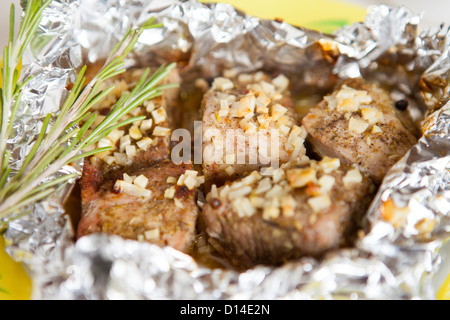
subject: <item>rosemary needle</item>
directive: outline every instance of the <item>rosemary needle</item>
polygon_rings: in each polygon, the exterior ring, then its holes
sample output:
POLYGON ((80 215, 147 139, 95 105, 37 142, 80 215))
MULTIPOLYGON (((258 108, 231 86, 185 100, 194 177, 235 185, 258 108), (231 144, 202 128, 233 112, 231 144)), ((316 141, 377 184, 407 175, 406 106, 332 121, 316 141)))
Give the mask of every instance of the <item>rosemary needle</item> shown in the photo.
POLYGON ((152 74, 147 70, 132 92, 125 95, 119 100, 108 115, 91 131, 87 134, 97 115, 90 111, 93 106, 110 92, 114 87, 99 92, 100 84, 124 71, 124 59, 133 48, 144 30, 162 26, 154 23, 153 18, 143 25, 130 28, 108 56, 104 65, 89 83, 85 85, 85 65, 79 72, 73 87, 58 113, 45 115, 41 130, 29 152, 23 160, 20 168, 13 173, 8 162, 11 156, 7 143, 11 135, 16 113, 18 109, 24 87, 30 78, 19 80, 18 68, 22 55, 29 44, 40 22, 43 10, 50 4, 52 0, 29 0, 26 6, 16 39, 14 39, 14 5, 11 6, 9 43, 3 51, 3 66, 2 71, 3 85, 0 102, 0 231, 6 227, 6 223, 23 214, 27 206, 45 198, 54 192, 56 188, 76 178, 77 174, 68 174, 55 179, 55 174, 64 166, 91 155, 112 149, 110 147, 93 149, 89 148, 116 128, 143 119, 143 115, 122 121, 118 120, 124 115, 147 100, 161 95, 163 91, 176 85, 158 85, 176 65, 162 66, 152 74))

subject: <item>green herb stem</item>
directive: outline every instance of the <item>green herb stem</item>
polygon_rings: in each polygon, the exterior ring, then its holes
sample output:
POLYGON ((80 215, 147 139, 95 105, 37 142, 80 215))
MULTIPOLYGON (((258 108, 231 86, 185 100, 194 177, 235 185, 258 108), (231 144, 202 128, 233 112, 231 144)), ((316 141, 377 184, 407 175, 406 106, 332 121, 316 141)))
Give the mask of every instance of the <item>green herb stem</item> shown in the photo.
POLYGON ((41 130, 19 169, 10 177, 12 171, 8 163, 11 153, 7 148, 7 142, 11 134, 16 113, 19 107, 23 89, 29 78, 20 83, 17 69, 25 49, 29 44, 40 22, 43 11, 52 1, 29 0, 18 32, 17 40, 13 40, 14 7, 11 8, 10 44, 5 47, 3 55, 3 85, 0 98, 0 230, 5 227, 4 222, 11 220, 10 215, 18 215, 25 207, 50 195, 59 185, 63 185, 76 177, 76 173, 57 178, 53 177, 64 166, 75 162, 85 157, 109 150, 112 148, 89 148, 107 135, 113 130, 144 118, 140 116, 120 121, 124 115, 147 100, 157 97, 174 85, 158 85, 168 74, 175 67, 174 63, 161 67, 151 75, 148 68, 131 93, 122 96, 106 117, 87 135, 88 130, 93 124, 97 115, 91 112, 92 107, 112 91, 113 86, 103 91, 99 90, 100 84, 124 71, 124 60, 134 47, 142 33, 145 29, 158 27, 162 24, 153 24, 153 18, 141 26, 130 28, 108 56, 104 65, 89 83, 84 86, 86 66, 81 69, 71 91, 57 114, 47 114, 44 118, 41 130))

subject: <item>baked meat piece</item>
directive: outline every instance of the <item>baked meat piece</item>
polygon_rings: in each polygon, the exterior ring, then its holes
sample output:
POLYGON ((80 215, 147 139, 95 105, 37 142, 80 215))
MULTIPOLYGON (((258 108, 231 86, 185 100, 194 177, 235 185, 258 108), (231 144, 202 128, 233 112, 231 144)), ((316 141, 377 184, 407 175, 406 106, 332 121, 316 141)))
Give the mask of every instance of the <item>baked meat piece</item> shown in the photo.
MULTIPOLYGON (((123 172, 119 178, 103 181, 97 191, 91 195, 89 202, 82 203, 82 216, 77 231, 77 238, 94 233, 104 233, 118 235, 127 239, 140 240, 163 246, 170 246, 185 253, 189 251, 195 236, 197 216, 199 210, 196 201, 195 191, 198 184, 202 182, 189 164, 176 165, 171 160, 164 160, 149 167, 138 170, 131 175, 123 172)), ((91 183, 98 184, 97 180, 91 183)))
POLYGON ((204 95, 201 108, 202 118, 203 162, 203 170, 207 184, 222 185, 225 181, 232 180, 259 168, 278 165, 294 160, 305 159, 304 141, 306 134, 305 130, 298 125, 289 90, 289 79, 282 74, 274 77, 262 72, 257 72, 252 74, 241 74, 232 78, 219 77, 214 80, 211 87, 204 95))
POLYGON ((330 250, 351 245, 356 235, 361 218, 370 204, 375 188, 371 180, 354 167, 340 164, 339 159, 328 157, 319 162, 313 160, 289 168, 267 169, 255 171, 243 178, 230 182, 219 188, 213 187, 207 197, 207 203, 203 206, 202 217, 206 225, 206 231, 214 248, 238 268, 248 268, 259 264, 278 265, 286 261, 304 256, 320 257, 330 250))
POLYGON ((405 127, 395 109, 394 104, 387 92, 375 85, 367 83, 360 79, 347 81, 340 89, 327 96, 303 118, 302 123, 308 134, 307 139, 319 155, 323 156, 338 157, 345 163, 358 165, 361 169, 368 173, 371 178, 376 184, 380 184, 389 169, 404 156, 417 141, 413 134, 405 127))
MULTIPOLYGON (((123 173, 130 173, 170 157, 170 138, 171 130, 169 122, 169 110, 176 107, 168 103, 167 92, 162 95, 147 101, 124 116, 121 120, 125 120, 134 116, 145 115, 145 119, 114 130, 107 136, 91 147, 93 149, 97 147, 110 147, 114 149, 85 158, 82 177, 80 183, 83 204, 89 202, 91 195, 95 193, 100 185, 105 181, 111 179, 117 179, 123 173), (97 181, 99 185, 94 185, 91 181, 97 181), (86 179, 90 183, 85 183, 86 179)), ((115 89, 92 109, 99 114, 91 128, 96 127, 106 116, 124 93, 132 90, 144 72, 144 69, 132 69, 104 83, 101 89, 105 89, 114 84, 115 89)), ((169 100, 174 101, 173 91, 169 100)), ((171 75, 171 79, 177 78, 171 75)))

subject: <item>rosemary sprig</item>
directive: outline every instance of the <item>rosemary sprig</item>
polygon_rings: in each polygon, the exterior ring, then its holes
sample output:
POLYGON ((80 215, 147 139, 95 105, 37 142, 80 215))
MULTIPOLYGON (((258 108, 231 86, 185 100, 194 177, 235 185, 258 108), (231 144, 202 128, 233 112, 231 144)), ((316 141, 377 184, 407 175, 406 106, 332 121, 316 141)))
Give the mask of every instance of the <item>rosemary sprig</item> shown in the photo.
POLYGON ((104 65, 89 83, 84 86, 86 66, 81 69, 70 93, 57 114, 47 114, 43 120, 41 131, 18 171, 13 173, 8 163, 11 153, 7 146, 21 98, 24 86, 30 79, 19 80, 18 66, 25 49, 29 44, 40 22, 43 11, 52 1, 30 0, 27 4, 16 41, 14 38, 14 5, 11 6, 11 29, 9 43, 3 53, 3 88, 1 93, 0 110, 0 229, 5 228, 5 222, 11 220, 11 215, 17 214, 26 206, 42 199, 53 193, 56 187, 76 178, 77 174, 68 174, 58 178, 53 178, 60 168, 83 158, 112 148, 99 148, 84 152, 91 146, 117 128, 136 121, 143 120, 144 116, 130 118, 124 121, 118 121, 124 115, 147 100, 161 95, 164 90, 175 86, 171 84, 165 85, 158 85, 176 65, 162 66, 152 74, 147 70, 131 93, 122 96, 104 120, 88 134, 86 134, 98 115, 89 111, 94 105, 113 90, 113 86, 103 91, 99 90, 100 85, 107 80, 125 71, 125 58, 134 47, 140 36, 145 29, 159 27, 152 19, 141 26, 131 28, 111 52, 104 65))

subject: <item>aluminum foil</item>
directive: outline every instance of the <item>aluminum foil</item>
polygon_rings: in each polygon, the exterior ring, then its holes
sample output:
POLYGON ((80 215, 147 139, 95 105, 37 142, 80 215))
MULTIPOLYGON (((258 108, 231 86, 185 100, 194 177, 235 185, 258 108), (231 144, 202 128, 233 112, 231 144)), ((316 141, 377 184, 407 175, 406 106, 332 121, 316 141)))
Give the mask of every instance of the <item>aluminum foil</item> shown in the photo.
MULTIPOLYGON (((337 80, 361 76, 380 81, 389 86, 393 96, 410 100, 410 113, 416 121, 424 124, 419 142, 387 175, 366 216, 366 231, 353 248, 334 251, 321 260, 305 258, 277 267, 256 267, 245 272, 204 267, 190 256, 171 249, 106 235, 89 235, 74 243, 74 231, 62 205, 75 182, 63 188, 50 198, 26 208, 32 213, 9 223, 5 236, 8 241, 7 251, 15 260, 23 262, 33 279, 33 299, 390 299, 435 299, 435 294, 431 279, 441 264, 439 250, 450 235, 449 211, 450 207, 450 122, 449 81, 450 69, 449 28, 444 25, 428 30, 420 30, 420 17, 406 8, 371 7, 364 22, 341 28, 333 36, 278 21, 264 20, 247 15, 227 4, 205 4, 195 1, 127 0, 54 0, 45 13, 37 35, 25 56, 23 75, 32 74, 35 78, 26 88, 19 118, 16 125, 17 137, 8 145, 15 150, 12 163, 18 166, 37 131, 44 114, 57 111, 66 93, 64 88, 81 64, 96 61, 104 57, 129 26, 155 17, 164 23, 164 28, 145 31, 129 64, 174 61, 183 61, 186 80, 199 76, 211 78, 232 67, 244 72, 262 68, 279 70, 294 78, 294 90, 319 94, 331 89, 337 80)), ((59 174, 81 171, 81 166, 63 168, 59 174)))

